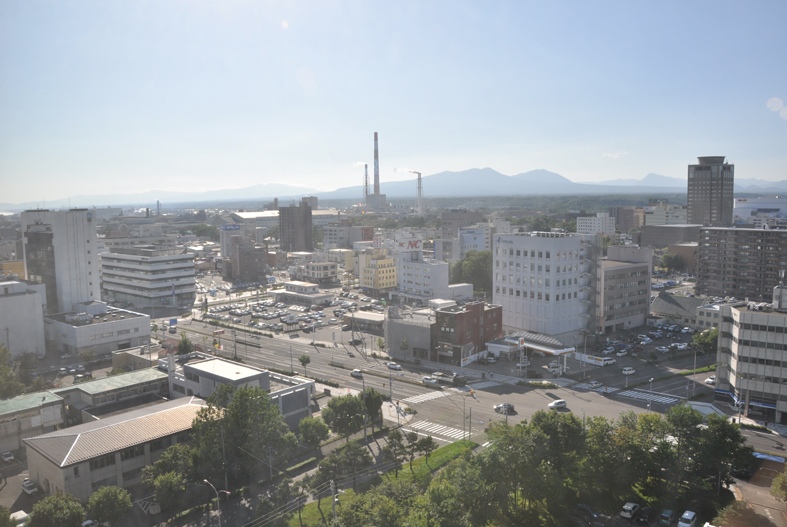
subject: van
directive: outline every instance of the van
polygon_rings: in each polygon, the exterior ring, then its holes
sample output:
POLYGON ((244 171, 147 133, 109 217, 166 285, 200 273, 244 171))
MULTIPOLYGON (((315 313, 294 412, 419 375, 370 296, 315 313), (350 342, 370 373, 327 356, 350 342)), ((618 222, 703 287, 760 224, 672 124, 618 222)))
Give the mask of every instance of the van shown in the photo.
POLYGON ((606 366, 616 364, 616 360, 609 357, 604 357, 600 359, 600 363, 598 363, 602 366, 606 366))
POLYGON ((658 524, 659 526, 670 527, 675 523, 676 517, 676 513, 669 509, 665 509, 660 513, 658 524))
POLYGON ((630 375, 635 373, 635 369, 631 367, 625 367, 622 369, 622 373, 625 375, 630 375))

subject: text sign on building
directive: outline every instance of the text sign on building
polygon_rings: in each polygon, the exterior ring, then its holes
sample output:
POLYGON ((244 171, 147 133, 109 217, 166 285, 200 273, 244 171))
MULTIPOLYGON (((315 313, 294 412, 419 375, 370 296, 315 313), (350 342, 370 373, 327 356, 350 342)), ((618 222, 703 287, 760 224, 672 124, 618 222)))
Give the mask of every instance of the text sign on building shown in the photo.
POLYGON ((519 348, 520 350, 525 348, 525 339, 523 338, 519 338, 519 348))
POLYGON ((383 243, 383 237, 379 236, 375 236, 372 241, 373 241, 373 245, 372 243, 373 248, 381 248, 383 243))
POLYGON ((238 224, 228 224, 220 226, 220 229, 225 231, 236 230, 240 230, 241 226, 238 224))
POLYGON ((176 326, 177 324, 177 319, 175 318, 171 319, 169 325, 172 326, 176 326))
POLYGON ((406 240, 397 241, 397 251, 418 251, 422 250, 423 240, 419 239, 418 240, 410 239, 410 240, 404 239, 406 240))

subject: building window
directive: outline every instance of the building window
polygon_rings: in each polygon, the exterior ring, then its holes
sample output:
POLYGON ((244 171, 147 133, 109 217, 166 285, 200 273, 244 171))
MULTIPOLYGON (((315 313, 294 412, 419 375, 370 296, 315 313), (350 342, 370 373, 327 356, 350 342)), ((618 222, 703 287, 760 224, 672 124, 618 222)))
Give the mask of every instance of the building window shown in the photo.
POLYGON ((74 468, 73 466, 73 474, 75 478, 79 478, 80 476, 79 470, 79 466, 75 466, 74 468))
POLYGON ((144 455, 144 445, 138 445, 121 451, 121 460, 126 460, 143 455, 144 455))
POLYGON ((125 484, 129 481, 137 478, 141 476, 143 467, 139 467, 125 472, 123 472, 123 479, 125 484))
POLYGON ((97 470, 106 466, 115 465, 115 454, 110 454, 105 456, 104 456, 90 460, 89 464, 91 470, 97 470))

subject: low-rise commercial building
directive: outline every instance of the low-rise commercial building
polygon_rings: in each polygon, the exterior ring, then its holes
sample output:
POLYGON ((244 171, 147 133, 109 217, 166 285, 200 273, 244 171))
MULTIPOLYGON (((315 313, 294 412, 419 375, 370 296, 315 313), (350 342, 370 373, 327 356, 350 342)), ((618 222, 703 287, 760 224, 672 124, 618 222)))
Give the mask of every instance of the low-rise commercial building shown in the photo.
POLYGON ((457 305, 440 309, 435 312, 436 321, 434 329, 435 333, 435 348, 430 354, 429 360, 460 366, 466 365, 473 360, 475 355, 484 350, 487 342, 501 337, 503 333, 503 306, 487 304, 480 302, 473 302, 461 306, 457 305))
POLYGON ((436 323, 436 318, 431 308, 412 311, 408 309, 391 306, 388 310, 388 314, 384 322, 384 330, 385 340, 388 344, 388 353, 391 357, 409 360, 421 359, 429 360, 431 351, 435 346, 435 336, 434 327, 436 323))
POLYGON ((43 357, 46 351, 43 316, 46 311, 46 296, 44 284, 19 280, 4 280, 0 277, 0 320, 5 333, 5 344, 9 347, 12 357, 27 353, 32 353, 43 357))
POLYGON ((11 451, 19 449, 23 446, 23 439, 52 431, 65 423, 65 408, 63 398, 53 393, 46 391, 16 396, 8 399, 0 400, 0 451, 11 451))
POLYGON ((192 397, 169 401, 156 405, 108 417, 103 419, 25 439, 29 478, 45 492, 53 494, 59 491, 73 496, 83 502, 87 501, 91 494, 103 486, 116 486, 127 488, 141 483, 142 469, 155 462, 169 446, 188 441, 192 423, 198 412, 207 405, 203 401, 192 397))
POLYGON ((337 283, 339 279, 338 274, 338 264, 334 262, 309 262, 303 265, 296 265, 290 266, 288 270, 291 279, 298 281, 304 281, 324 285, 337 283))
POLYGON ((103 302, 86 302, 78 305, 80 311, 44 316, 44 326, 47 349, 60 353, 75 353, 91 352, 97 355, 107 355, 116 350, 125 349, 150 343, 150 316, 122 309, 110 308, 103 302))
POLYGON ((277 290, 275 293, 277 302, 282 302, 288 304, 294 304, 306 306, 317 305, 326 305, 332 303, 335 297, 333 293, 322 292, 317 284, 299 281, 290 281, 284 283, 285 291, 277 290))
POLYGON ((603 333, 627 330, 645 325, 648 315, 649 298, 650 294, 650 262, 633 263, 607 259, 603 259, 601 263, 601 277, 598 288, 599 295, 596 305, 596 312, 597 328, 603 333))

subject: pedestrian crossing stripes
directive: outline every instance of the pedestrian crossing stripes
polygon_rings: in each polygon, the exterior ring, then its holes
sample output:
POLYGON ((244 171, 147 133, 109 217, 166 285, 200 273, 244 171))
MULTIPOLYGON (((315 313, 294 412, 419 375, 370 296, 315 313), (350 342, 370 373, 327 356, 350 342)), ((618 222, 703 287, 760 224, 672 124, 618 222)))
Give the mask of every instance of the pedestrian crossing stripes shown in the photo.
POLYGON ((492 444, 491 441, 487 441, 481 445, 482 448, 486 448, 490 446, 492 444))
POLYGON ((463 430, 436 424, 426 421, 420 421, 415 423, 410 423, 409 426, 419 432, 429 435, 438 435, 450 438, 456 440, 462 439, 465 434, 463 430))
POLYGON ((662 395, 638 391, 632 390, 627 390, 629 391, 621 392, 619 395, 643 400, 662 403, 667 404, 671 404, 679 401, 679 399, 671 397, 667 397, 662 395))
POLYGON ((469 387, 475 390, 476 390, 493 387, 501 385, 500 384, 500 383, 493 381, 486 381, 478 383, 470 384, 469 387))
POLYGON ((402 400, 402 402, 409 404, 415 404, 447 396, 448 393, 441 391, 432 391, 420 395, 412 396, 402 400))
POLYGON ((583 383, 579 384, 576 384, 571 387, 575 389, 589 390, 594 391, 600 393, 611 393, 615 392, 619 390, 619 388, 613 387, 605 387, 603 386, 595 388, 591 387, 589 383, 583 383))

